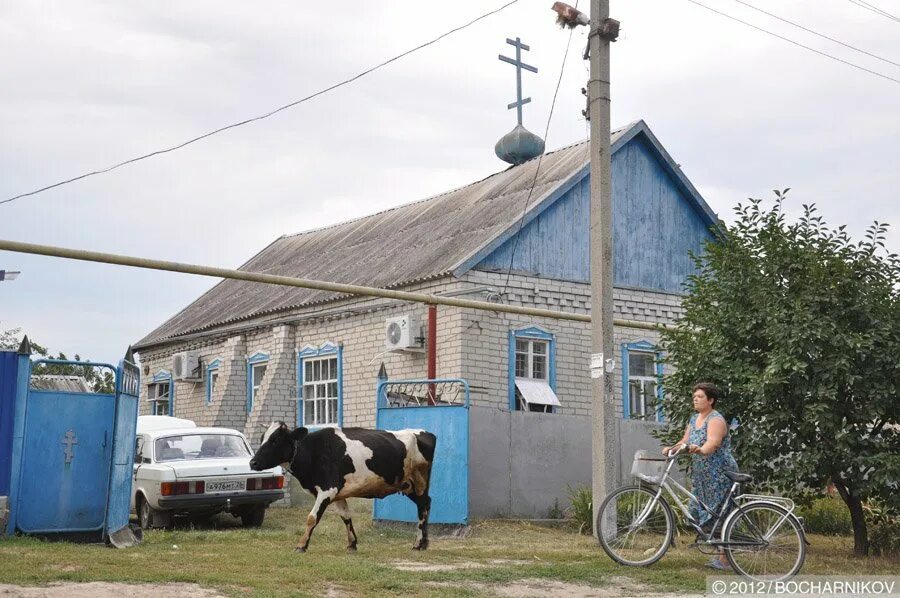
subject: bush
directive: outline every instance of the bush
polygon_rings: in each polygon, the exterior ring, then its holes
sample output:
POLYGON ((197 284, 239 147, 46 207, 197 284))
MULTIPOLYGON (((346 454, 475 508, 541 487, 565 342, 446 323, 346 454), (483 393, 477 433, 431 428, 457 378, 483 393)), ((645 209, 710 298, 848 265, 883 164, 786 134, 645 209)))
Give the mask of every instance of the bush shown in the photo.
POLYGON ((876 555, 900 554, 900 516, 890 511, 883 505, 873 500, 863 505, 866 519, 870 551, 876 555))
POLYGON ((574 524, 578 529, 578 533, 583 534, 591 534, 593 530, 592 488, 581 486, 574 488, 567 486, 567 493, 571 506, 569 510, 574 524))
POLYGON ((849 511, 845 503, 839 497, 824 497, 813 500, 808 506, 799 507, 797 514, 804 519, 804 525, 806 532, 825 535, 847 535, 852 533, 852 524, 849 511))

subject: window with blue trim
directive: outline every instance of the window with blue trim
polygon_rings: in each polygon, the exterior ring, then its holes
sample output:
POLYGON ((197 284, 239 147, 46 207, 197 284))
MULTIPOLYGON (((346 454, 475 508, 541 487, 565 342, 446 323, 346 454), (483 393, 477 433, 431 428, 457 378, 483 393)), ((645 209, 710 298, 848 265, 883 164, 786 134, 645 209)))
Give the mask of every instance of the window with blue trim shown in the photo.
POLYGON ((298 353, 298 424, 306 427, 342 426, 342 346, 329 342, 317 348, 308 346, 298 353))
POLYGON ((248 359, 248 366, 247 381, 248 385, 247 396, 247 413, 251 412, 261 387, 266 374, 269 357, 266 353, 257 353, 248 359))
POLYGON ((536 326, 523 329, 510 331, 509 344, 509 409, 514 410, 551 413, 561 405, 555 393, 556 387, 555 363, 556 343, 555 337, 549 332, 536 326))
POLYGON ((661 353, 657 350, 656 346, 646 341, 622 345, 623 387, 623 414, 626 419, 638 419, 662 421, 662 414, 660 406, 662 389, 661 385, 662 371, 661 353))
POLYGON ((167 371, 163 370, 153 376, 151 382, 148 386, 148 401, 150 404, 150 415, 169 415, 173 413, 173 386, 171 373, 167 371))
POLYGON ((219 379, 219 367, 221 363, 221 359, 215 359, 207 366, 206 385, 206 400, 207 404, 211 404, 216 395, 218 379, 219 379))

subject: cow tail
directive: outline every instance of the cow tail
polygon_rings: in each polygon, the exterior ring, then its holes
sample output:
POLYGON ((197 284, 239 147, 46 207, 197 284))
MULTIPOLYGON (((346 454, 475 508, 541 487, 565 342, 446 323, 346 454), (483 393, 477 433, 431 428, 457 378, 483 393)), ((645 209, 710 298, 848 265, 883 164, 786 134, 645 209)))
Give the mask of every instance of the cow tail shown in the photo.
POLYGON ((427 461, 428 465, 427 469, 429 482, 436 448, 436 437, 433 433, 427 432, 421 432, 416 435, 416 439, 418 450, 427 461))

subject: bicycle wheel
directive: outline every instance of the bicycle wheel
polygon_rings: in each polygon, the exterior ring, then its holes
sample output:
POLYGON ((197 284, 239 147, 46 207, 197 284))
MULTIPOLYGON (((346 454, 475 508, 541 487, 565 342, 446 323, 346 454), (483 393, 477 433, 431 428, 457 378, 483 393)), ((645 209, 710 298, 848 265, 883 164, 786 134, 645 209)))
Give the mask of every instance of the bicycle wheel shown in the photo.
POLYGON ((782 580, 791 577, 799 572, 805 559, 806 545, 799 521, 781 506, 770 503, 761 502, 743 507, 727 523, 722 536, 725 553, 734 571, 752 579, 764 579, 782 580), (730 542, 738 545, 729 546, 730 542))
POLYGON ((668 503, 661 497, 654 503, 655 492, 638 486, 626 486, 616 490, 606 497, 599 510, 596 525, 597 535, 602 548, 613 560, 621 564, 631 566, 647 566, 657 561, 665 554, 671 543, 674 531, 674 518, 668 503))

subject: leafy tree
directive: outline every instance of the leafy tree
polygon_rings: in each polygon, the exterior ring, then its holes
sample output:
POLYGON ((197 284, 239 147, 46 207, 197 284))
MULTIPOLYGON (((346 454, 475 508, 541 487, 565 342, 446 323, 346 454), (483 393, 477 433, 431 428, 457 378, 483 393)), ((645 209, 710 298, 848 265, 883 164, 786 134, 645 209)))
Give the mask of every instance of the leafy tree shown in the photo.
MULTIPOLYGON (((83 377, 94 392, 103 393, 115 393, 115 374, 108 368, 100 368, 89 365, 59 364, 36 364, 32 370, 32 376, 49 375, 66 375, 83 377)), ((22 337, 20 327, 0 332, 0 349, 15 350, 19 348, 22 337)), ((51 354, 47 348, 29 339, 33 354, 49 359, 68 360, 65 354, 60 352, 55 356, 51 354)), ((77 353, 72 360, 90 362, 90 360, 83 360, 77 353)))
POLYGON ((736 208, 737 222, 717 232, 717 238, 706 245, 704 255, 694 257, 698 272, 687 281, 683 316, 674 328, 663 333, 662 346, 676 371, 664 380, 664 408, 671 418, 668 440, 682 434, 691 412, 690 389, 699 379, 720 384, 724 396, 717 407, 729 419, 736 416, 741 424, 734 437, 738 463, 764 486, 794 495, 803 490, 820 492, 831 482, 849 509, 854 531, 854 553, 868 554, 868 538, 862 502, 875 497, 896 511, 900 504, 900 258, 885 251, 886 224, 875 222, 860 242, 853 242, 842 226, 831 230, 812 206, 805 206, 802 218, 789 224, 782 210, 786 189, 769 211, 753 199, 736 208))

